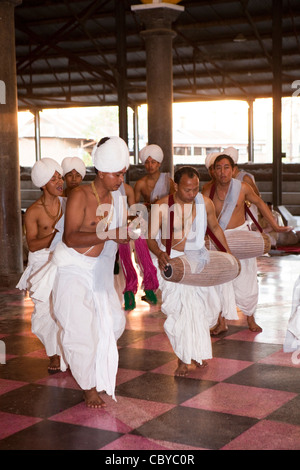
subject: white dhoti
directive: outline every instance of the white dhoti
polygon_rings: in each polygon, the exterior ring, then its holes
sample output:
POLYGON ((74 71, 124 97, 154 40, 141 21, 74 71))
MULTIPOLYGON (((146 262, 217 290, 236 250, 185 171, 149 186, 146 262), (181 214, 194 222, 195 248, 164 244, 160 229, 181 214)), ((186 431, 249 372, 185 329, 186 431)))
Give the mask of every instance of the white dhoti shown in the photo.
MULTIPOLYGON (((187 285, 165 281, 161 275, 156 258, 154 258, 154 262, 158 268, 157 271, 160 288, 162 292, 162 301, 161 310, 167 317, 164 324, 164 328, 176 356, 184 363, 189 364, 194 360, 201 364, 203 360, 212 358, 212 350, 210 333, 210 329, 216 325, 220 313, 224 308, 227 318, 236 317, 236 309, 233 297, 226 294, 222 297, 223 292, 221 286, 211 287, 200 287, 187 285)), ((183 255, 184 253, 171 249, 170 258, 183 255)), ((161 244, 160 249, 166 250, 161 244)))
POLYGON ((291 352, 295 351, 300 350, 300 275, 295 283, 293 291, 292 305, 291 314, 289 320, 287 329, 286 336, 283 348, 284 352, 291 352))
MULTIPOLYGON (((43 302, 40 301, 31 297, 34 304, 34 310, 31 319, 31 327, 33 334, 35 334, 45 347, 46 353, 49 357, 56 355, 61 356, 61 370, 66 371, 66 365, 64 361, 60 338, 60 327, 54 315, 51 295, 43 302)), ((21 290, 28 290, 30 297, 31 295, 31 281, 32 277, 40 272, 47 264, 50 260, 53 252, 51 249, 43 249, 35 252, 29 252, 28 264, 16 287, 21 290)))
POLYGON ((68 247, 62 241, 55 249, 52 260, 42 273, 33 279, 33 297, 43 301, 52 289, 54 313, 62 327, 62 343, 65 356, 75 379, 83 391, 96 387, 97 391, 105 391, 115 399, 115 383, 118 366, 118 359, 117 340, 123 332, 125 327, 125 315, 114 287, 113 268, 115 258, 110 251, 105 255, 105 248, 107 243, 114 244, 116 250, 118 246, 113 242, 107 242, 100 256, 96 258, 85 256, 68 247))
MULTIPOLYGON (((247 259, 240 260, 241 267, 241 271, 238 277, 232 281, 234 291, 235 299, 237 307, 241 309, 243 313, 247 316, 252 316, 255 312, 257 307, 258 299, 258 295, 257 266, 257 262, 256 258, 251 258, 247 259)), ((229 232, 241 230, 249 231, 248 223, 246 222, 237 228, 225 230, 225 234, 229 232)))

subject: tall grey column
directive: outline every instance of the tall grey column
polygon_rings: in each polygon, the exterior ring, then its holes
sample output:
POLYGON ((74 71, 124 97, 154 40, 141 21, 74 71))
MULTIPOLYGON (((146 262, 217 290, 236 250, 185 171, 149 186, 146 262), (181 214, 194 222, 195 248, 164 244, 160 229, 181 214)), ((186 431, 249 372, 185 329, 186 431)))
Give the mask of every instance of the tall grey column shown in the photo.
POLYGON ((20 189, 20 176, 18 152, 17 92, 15 46, 14 7, 21 4, 21 0, 0 0, 0 42, 2 51, 0 55, 0 80, 4 90, 4 99, 0 100, 0 192, 1 196, 0 213, 0 286, 13 286, 23 270, 22 249, 22 231, 20 189))
POLYGON ((164 159, 161 167, 162 171, 170 172, 173 176, 173 137, 172 114, 173 92, 172 42, 175 34, 171 27, 172 24, 177 18, 184 8, 180 6, 164 3, 137 5, 131 7, 145 27, 142 35, 145 41, 146 55, 147 91, 148 119, 148 144, 158 144, 162 149, 164 153, 164 159))

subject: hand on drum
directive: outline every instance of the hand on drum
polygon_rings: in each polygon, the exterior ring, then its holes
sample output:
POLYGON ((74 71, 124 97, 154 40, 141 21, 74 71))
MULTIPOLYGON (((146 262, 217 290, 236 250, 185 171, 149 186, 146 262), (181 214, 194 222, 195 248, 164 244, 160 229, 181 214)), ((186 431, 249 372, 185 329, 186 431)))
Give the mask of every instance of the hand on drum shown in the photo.
POLYGON ((293 230, 293 227, 289 226, 279 226, 274 230, 277 232, 289 232, 293 230))
POLYGON ((170 259, 167 253, 162 251, 161 251, 159 255, 158 256, 158 262, 160 270, 165 270, 168 263, 169 263, 169 259, 170 259))

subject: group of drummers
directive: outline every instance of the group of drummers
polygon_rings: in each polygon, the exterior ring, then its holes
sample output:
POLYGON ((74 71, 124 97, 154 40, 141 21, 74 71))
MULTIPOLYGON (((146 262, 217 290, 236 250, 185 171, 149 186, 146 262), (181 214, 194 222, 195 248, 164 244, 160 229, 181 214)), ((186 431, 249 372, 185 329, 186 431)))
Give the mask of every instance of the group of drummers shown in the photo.
MULTIPOLYGON (((157 274, 162 295, 161 311, 167 315, 164 327, 178 360, 178 366, 174 375, 187 376, 190 367, 206 365, 206 360, 212 357, 210 335, 216 335, 227 330, 226 320, 238 320, 238 309, 245 315, 250 331, 257 332, 262 330, 255 320, 255 313, 258 301, 258 287, 256 258, 270 250, 271 246, 269 237, 263 233, 257 221, 258 212, 265 219, 275 232, 283 233, 291 231, 291 227, 279 226, 268 206, 262 199, 251 175, 239 171, 237 166, 238 152, 235 148, 229 147, 221 152, 208 155, 205 164, 211 176, 211 181, 204 185, 200 194, 200 180, 198 172, 191 166, 181 167, 174 175, 174 194, 168 194, 153 203, 149 215, 148 247, 153 256, 153 262, 157 268, 157 274), (254 224, 256 230, 250 230, 254 224), (214 256, 217 250, 219 257, 214 256)), ((148 157, 152 159, 150 152, 148 157)))

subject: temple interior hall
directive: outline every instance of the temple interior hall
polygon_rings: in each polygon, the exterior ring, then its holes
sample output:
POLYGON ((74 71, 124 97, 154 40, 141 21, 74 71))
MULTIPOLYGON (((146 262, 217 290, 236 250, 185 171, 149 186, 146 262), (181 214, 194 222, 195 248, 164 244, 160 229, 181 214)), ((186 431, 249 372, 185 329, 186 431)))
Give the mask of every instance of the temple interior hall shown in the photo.
MULTIPOLYGON (((130 184, 143 174, 138 158, 140 141, 138 115, 138 107, 147 104, 147 142, 161 145, 164 156, 160 171, 174 173, 172 103, 183 103, 240 100, 247 104, 247 134, 242 144, 246 168, 252 167, 266 202, 270 202, 285 215, 285 225, 296 219, 295 229, 300 231, 300 156, 299 135, 290 125, 287 140, 282 139, 282 100, 286 97, 298 105, 300 98, 300 57, 299 52, 300 0, 198 0, 46 0, 0 0, 0 334, 0 450, 100 450, 98 459, 142 451, 165 455, 170 452, 195 455, 201 464, 199 450, 300 450, 300 351, 285 352, 283 348, 293 304, 293 289, 299 275, 300 244, 282 247, 257 258, 259 294, 256 321, 262 328, 261 332, 250 332, 244 314, 238 310, 238 320, 228 322, 228 330, 217 336, 211 336, 212 356, 203 367, 194 366, 187 377, 174 376, 177 360, 164 329, 165 316, 159 290, 157 304, 151 305, 143 300, 143 290, 140 282, 135 309, 126 312, 126 327, 117 344, 119 357, 115 400, 104 393, 100 394, 106 406, 98 410, 85 406, 82 392, 70 371, 50 373, 44 347, 30 329, 34 305, 28 294, 15 288, 24 269, 22 211, 25 194, 32 192, 29 173, 20 168, 18 124, 18 110, 32 113, 34 149, 31 156, 34 163, 42 158, 40 117, 44 109, 117 106, 119 136, 128 143, 128 108, 132 120, 130 184), (254 132, 255 101, 259 99, 272 99, 272 111, 266 123, 271 137, 267 162, 257 161, 257 137, 254 132)), ((205 154, 200 150, 198 166, 205 172, 205 154)), ((291 111, 290 122, 299 126, 299 116, 291 111)), ((114 275, 116 287, 122 282, 120 273, 114 275)), ((90 148, 104 135, 98 135, 89 142, 90 148)), ((217 139, 211 145, 222 146, 217 139)), ((226 146, 238 144, 228 140, 226 146)))

